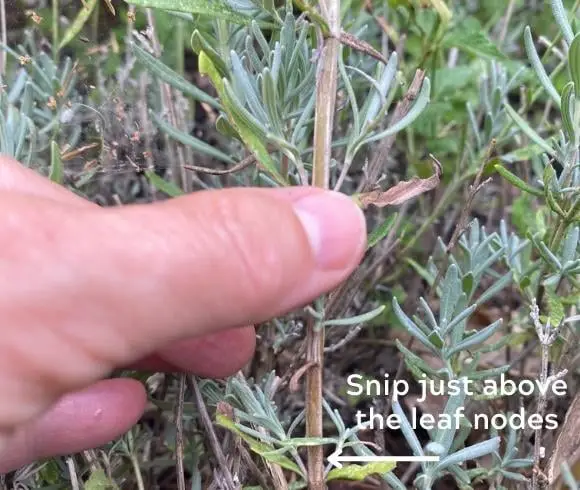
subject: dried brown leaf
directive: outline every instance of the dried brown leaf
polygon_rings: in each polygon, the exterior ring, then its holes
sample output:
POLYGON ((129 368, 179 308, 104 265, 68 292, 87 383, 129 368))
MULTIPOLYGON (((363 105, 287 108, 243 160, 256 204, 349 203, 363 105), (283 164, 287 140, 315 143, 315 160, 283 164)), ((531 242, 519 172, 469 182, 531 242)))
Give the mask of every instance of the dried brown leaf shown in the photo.
POLYGON ((386 191, 377 190, 359 194, 355 197, 363 208, 367 208, 370 204, 378 207, 393 206, 399 205, 411 199, 436 188, 439 184, 442 173, 442 168, 440 162, 433 158, 432 160, 435 172, 430 178, 422 179, 415 177, 408 181, 403 181, 386 191))
POLYGON ((340 33, 339 39, 341 43, 361 52, 365 53, 378 60, 383 62, 385 65, 388 61, 383 55, 367 42, 362 40, 351 34, 344 31, 340 33))

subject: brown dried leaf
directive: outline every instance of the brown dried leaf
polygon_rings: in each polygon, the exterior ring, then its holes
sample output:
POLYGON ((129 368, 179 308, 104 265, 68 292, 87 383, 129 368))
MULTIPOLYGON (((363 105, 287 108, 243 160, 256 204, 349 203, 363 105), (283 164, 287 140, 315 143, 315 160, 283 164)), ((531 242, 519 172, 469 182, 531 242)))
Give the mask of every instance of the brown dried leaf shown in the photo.
POLYGON ((432 160, 435 172, 430 178, 422 179, 415 177, 408 181, 403 181, 386 191, 377 190, 365 193, 358 194, 356 198, 363 208, 367 208, 370 204, 379 207, 383 207, 391 205, 396 206, 437 187, 440 181, 442 174, 442 170, 440 162, 433 158, 432 160))
MULTIPOLYGON (((561 475, 561 467, 563 463, 568 463, 573 472, 578 471, 578 466, 580 462, 580 392, 576 394, 567 412, 564 422, 561 427, 547 468, 547 474, 551 488, 557 489, 563 488, 563 484, 559 482, 561 475)), ((576 477, 580 476, 576 474, 576 477)))
POLYGON ((116 15, 116 12, 111 0, 104 0, 107 7, 112 14, 112 15, 116 15))
POLYGON ((354 49, 367 54, 376 59, 383 62, 385 65, 389 62, 383 55, 367 42, 362 40, 351 34, 344 31, 340 33, 339 40, 342 44, 352 47, 354 49))

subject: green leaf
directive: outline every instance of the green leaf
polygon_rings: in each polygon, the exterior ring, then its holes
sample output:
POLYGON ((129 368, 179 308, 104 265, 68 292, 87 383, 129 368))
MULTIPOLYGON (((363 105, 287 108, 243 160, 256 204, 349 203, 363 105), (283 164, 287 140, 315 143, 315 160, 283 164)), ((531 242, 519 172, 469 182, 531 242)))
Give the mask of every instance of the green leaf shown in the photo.
POLYGON ((497 164, 494 167, 496 171, 513 185, 518 188, 528 193, 539 197, 543 196, 543 192, 539 189, 535 188, 531 186, 501 165, 497 164))
POLYGON ((63 184, 64 174, 64 170, 60 149, 57 143, 53 140, 51 143, 51 161, 49 173, 49 177, 51 181, 59 184, 63 184))
POLYGON ((519 148, 509 153, 505 154, 500 157, 502 162, 510 163, 526 161, 530 160, 533 157, 542 155, 545 151, 539 146, 534 144, 530 144, 521 148, 519 148))
POLYGON ((97 469, 91 473, 90 477, 84 484, 84 490, 117 490, 118 486, 114 482, 108 478, 103 469, 97 469))
POLYGON ((462 280, 462 289, 465 294, 469 297, 472 294, 474 285, 474 278, 472 272, 467 272, 469 273, 466 273, 462 280))
POLYGON ((451 264, 448 268, 442 284, 442 291, 440 305, 439 320, 439 324, 442 330, 445 331, 449 323, 453 318, 456 307, 462 292, 462 281, 460 277, 458 268, 455 264, 451 264))
POLYGON ((335 468, 330 471, 327 476, 327 481, 340 479, 341 480, 346 480, 361 481, 372 475, 383 475, 392 471, 396 467, 396 463, 392 462, 374 462, 363 465, 355 465, 357 464, 346 465, 340 468, 335 468))
POLYGON ((398 213, 395 213, 387 218, 385 221, 378 226, 368 235, 367 242, 367 249, 370 249, 380 242, 384 238, 385 238, 391 229, 394 222, 398 215, 398 213))
MULTIPOLYGON (((194 52, 199 56, 203 50, 205 56, 209 57, 213 64, 215 69, 218 73, 220 78, 226 76, 229 72, 227 63, 222 58, 220 54, 216 50, 213 45, 205 36, 201 34, 199 30, 195 30, 192 35, 191 40, 191 46, 194 52)), ((213 42, 217 44, 217 40, 213 42)))
POLYGON ((146 176, 150 182, 155 188, 171 197, 177 197, 185 194, 180 188, 173 184, 165 180, 158 175, 153 171, 145 171, 146 176))
POLYGON ((521 236, 525 236, 528 231, 533 231, 535 223, 535 219, 534 214, 530 213, 530 209, 533 209, 532 197, 527 194, 521 194, 513 201, 512 208, 512 221, 517 231, 521 236))
POLYGON ((445 357, 448 359, 455 354, 459 352, 465 351, 479 344, 482 344, 496 332, 502 325, 502 320, 500 319, 483 329, 471 335, 470 335, 447 351, 445 357))
POLYGON ((563 87, 561 98, 561 110, 563 127, 569 140, 574 141, 576 132, 576 129, 574 125, 574 119, 575 105, 574 101, 575 97, 575 83, 570 82, 563 87))
POLYGON ((550 288, 546 288, 545 291, 547 299, 548 308, 551 324, 557 326, 564 319, 565 315, 565 311, 564 306, 559 296, 552 290, 550 288))
POLYGON ((557 187, 558 185, 558 179, 555 171, 551 164, 548 163, 545 168, 543 177, 544 185, 544 193, 547 202, 552 211, 553 211, 562 217, 567 218, 566 214, 557 200, 556 195, 558 191, 557 187))
POLYGON ((165 121, 151 110, 150 114, 155 125, 165 133, 181 143, 190 147, 196 151, 213 157, 219 160, 227 163, 234 164, 235 162, 233 159, 215 147, 195 137, 176 128, 165 121))
POLYGON ((213 0, 209 1, 205 0, 126 0, 128 3, 143 7, 149 7, 201 15, 209 17, 213 19, 221 19, 229 21, 233 23, 245 25, 251 23, 254 16, 243 14, 231 7, 227 1, 221 0, 213 0))
POLYGON ((239 429, 233 421, 224 415, 218 413, 216 416, 216 423, 220 426, 229 430, 234 433, 247 443, 251 450, 265 459, 281 467, 294 472, 300 475, 304 476, 297 465, 287 457, 279 453, 271 446, 255 439, 239 429))
POLYGON ((97 4, 98 0, 87 0, 81 8, 79 12, 74 20, 66 31, 62 39, 59 44, 58 49, 60 50, 66 46, 69 43, 78 35, 89 18, 94 9, 97 4))
MULTIPOLYGON (((568 54, 568 59, 569 65, 570 75, 575 87, 580 87, 580 35, 577 35, 574 39, 570 46, 568 54)), ((580 96, 580 94, 577 95, 580 96)))
POLYGON ((161 61, 133 42, 132 49, 136 57, 151 73, 178 90, 200 102, 204 102, 215 108, 219 108, 219 105, 215 99, 200 89, 189 82, 161 61))
POLYGON ((439 349, 443 348, 444 342, 440 335, 437 331, 433 331, 429 336, 428 338, 431 343, 438 349, 439 349))
POLYGON ((541 137, 508 103, 504 103, 504 107, 509 116, 511 117, 514 122, 535 144, 539 146, 547 153, 551 156, 555 156, 555 152, 548 142, 541 137))
POLYGON ((454 29, 450 31, 444 40, 444 45, 448 47, 455 47, 466 52, 479 57, 491 58, 505 60, 507 59, 506 55, 498 48, 484 32, 484 30, 477 20, 472 17, 465 20, 454 29))
MULTIPOLYGON (((428 365, 422 358, 418 356, 408 349, 397 339, 395 339, 396 346, 402 354, 406 364, 409 369, 414 371, 416 369, 429 375, 433 377, 438 377, 438 374, 435 369, 428 365)), ((424 379, 419 377, 418 379, 424 379)))
POLYGON ((406 258, 405 261, 408 264, 414 269, 417 274, 429 284, 429 286, 433 286, 435 280, 435 276, 432 274, 424 267, 414 260, 410 258, 406 258))
POLYGON ((396 297, 393 297, 393 310, 397 318, 401 324, 408 332, 414 336, 424 345, 432 352, 436 353, 437 351, 432 344, 428 338, 418 326, 404 313, 399 304, 396 297))
POLYGON ((524 42, 527 56, 538 79, 546 92, 556 103, 559 107, 561 104, 560 96, 547 73, 537 52, 534 45, 534 41, 532 37, 530 27, 526 26, 524 30, 524 42))
POLYGON ((366 313, 352 317, 338 319, 325 321, 323 322, 323 326, 327 327, 332 326, 347 326, 360 324, 365 323, 372 320, 381 314, 385 310, 385 305, 382 305, 366 313))
POLYGON ((199 57, 199 67, 200 73, 208 75, 215 87, 227 113, 229 121, 238 133, 246 146, 253 152, 261 166, 272 176, 277 183, 283 186, 287 186, 287 183, 278 170, 275 163, 263 143, 265 135, 259 134, 261 130, 250 113, 238 103, 233 100, 231 87, 227 79, 221 78, 211 59, 206 55, 204 51, 201 51, 199 57))

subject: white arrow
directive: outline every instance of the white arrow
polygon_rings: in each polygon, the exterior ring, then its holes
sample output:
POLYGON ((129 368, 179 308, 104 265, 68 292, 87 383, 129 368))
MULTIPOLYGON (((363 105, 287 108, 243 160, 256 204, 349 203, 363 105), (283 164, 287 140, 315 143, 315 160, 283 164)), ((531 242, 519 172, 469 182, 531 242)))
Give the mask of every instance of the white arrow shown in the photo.
POLYGON ((331 454, 328 458, 328 461, 334 466, 338 468, 343 467, 342 462, 364 463, 377 462, 440 462, 440 456, 342 456, 341 454, 342 450, 339 449, 331 454))

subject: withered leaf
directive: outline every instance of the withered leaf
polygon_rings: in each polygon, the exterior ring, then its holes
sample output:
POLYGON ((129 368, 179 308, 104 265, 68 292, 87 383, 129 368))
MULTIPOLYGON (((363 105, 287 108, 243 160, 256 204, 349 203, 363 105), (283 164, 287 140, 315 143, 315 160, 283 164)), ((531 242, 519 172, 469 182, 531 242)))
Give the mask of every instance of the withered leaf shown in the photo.
POLYGON ((435 173, 431 177, 424 179, 415 177, 408 181, 403 181, 385 191, 377 190, 360 194, 353 196, 360 204, 363 209, 371 205, 379 207, 392 206, 400 205, 409 200, 424 193, 436 188, 439 184, 442 173, 441 163, 434 159, 432 160, 435 173))
POLYGON ((343 44, 351 47, 356 50, 360 51, 367 54, 376 59, 383 62, 384 64, 388 64, 388 60, 378 51, 368 43, 349 33, 342 31, 339 37, 339 41, 343 44))

